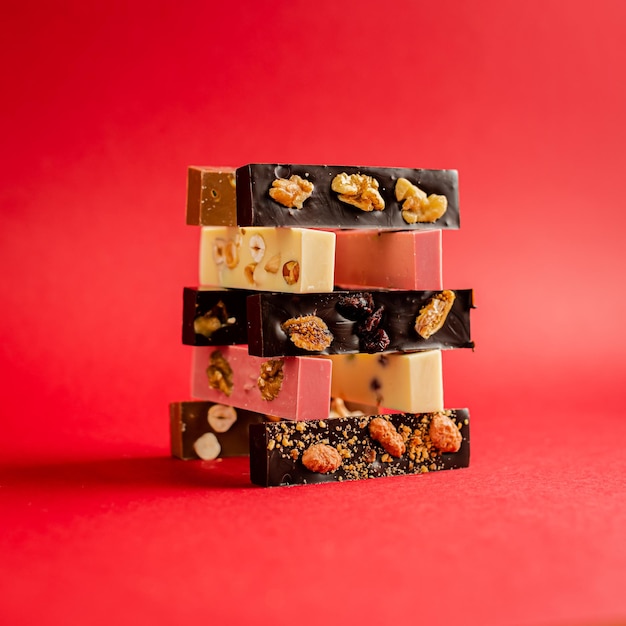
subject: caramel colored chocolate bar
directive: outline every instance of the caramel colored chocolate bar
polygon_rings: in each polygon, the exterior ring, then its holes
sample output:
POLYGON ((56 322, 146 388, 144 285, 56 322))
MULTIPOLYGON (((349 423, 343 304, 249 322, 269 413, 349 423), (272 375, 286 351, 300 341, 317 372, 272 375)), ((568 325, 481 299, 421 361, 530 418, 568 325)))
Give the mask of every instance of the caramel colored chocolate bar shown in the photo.
POLYGON ((472 290, 418 291, 400 291, 375 290, 362 292, 348 291, 336 291, 331 293, 294 295, 272 293, 252 294, 248 298, 249 353, 260 356, 402 352, 432 349, 473 348, 474 344, 470 337, 470 311, 473 307, 472 290))
POLYGON ((244 456, 249 455, 249 433, 248 429, 251 424, 260 423, 266 419, 265 415, 218 403, 201 401, 170 402, 170 443, 172 456, 185 460, 197 459, 210 460, 221 457, 244 456))
POLYGON ((195 287, 184 287, 183 292, 183 309, 182 342, 187 345, 214 345, 218 346, 244 344, 248 342, 247 323, 246 297, 252 293, 244 290, 216 290, 211 288, 195 287))
POLYGON ((315 419, 328 414, 330 403, 330 390, 332 365, 328 360, 311 357, 291 357, 268 359, 249 355, 245 345, 214 347, 197 346, 193 348, 191 397, 196 399, 222 403, 245 409, 278 417, 299 420, 315 419))
POLYGON ((444 410, 444 397, 441 350, 428 350, 414 353, 377 355, 367 354, 322 356, 332 362, 331 395, 352 402, 376 406, 383 406, 391 410, 411 412, 427 412, 444 410))
POLYGON ((250 425, 250 474, 252 483, 265 487, 322 483, 407 475, 468 467, 470 454, 469 427, 469 412, 466 408, 430 413, 406 413, 338 418, 307 422, 285 421, 250 425))
POLYGON ((200 284, 204 286, 216 286, 221 287, 295 293, 332 291, 334 283, 335 233, 316 230, 263 227, 236 228, 220 227, 203 227, 201 231, 200 254, 200 284))
POLYGON ((430 290, 442 289, 442 230, 422 231, 382 231, 353 229, 336 231, 335 280, 335 286, 344 289, 377 289, 430 290))
POLYGON ((439 170, 318 165, 251 164, 236 169, 237 221, 238 226, 277 226, 339 229, 356 228, 404 230, 459 229, 458 176, 457 170, 439 170))
POLYGON ((236 209, 235 172, 234 168, 222 167, 199 167, 193 166, 188 168, 186 224, 194 225, 236 226, 236 209))

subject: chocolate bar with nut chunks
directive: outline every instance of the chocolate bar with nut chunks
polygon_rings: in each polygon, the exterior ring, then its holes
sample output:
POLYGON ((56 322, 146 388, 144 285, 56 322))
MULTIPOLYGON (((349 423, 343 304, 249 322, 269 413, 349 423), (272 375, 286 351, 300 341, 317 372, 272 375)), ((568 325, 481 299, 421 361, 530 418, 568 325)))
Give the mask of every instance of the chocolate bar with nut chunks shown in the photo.
POLYGON ((203 401, 170 402, 170 446, 172 456, 185 460, 199 459, 210 460, 220 457, 247 456, 249 452, 249 434, 248 429, 251 424, 260 423, 267 419, 266 415, 218 403, 203 401))
POLYGON ((469 412, 466 408, 433 413, 404 413, 333 418, 310 422, 285 421, 250 425, 250 474, 252 483, 265 487, 309 484, 397 476, 468 467, 470 454, 469 435, 469 412))
POLYGON ((458 193, 458 171, 448 170, 318 165, 272 164, 250 164, 236 169, 237 222, 239 226, 275 226, 341 229, 357 228, 403 230, 458 229, 460 225, 458 193))
POLYGON ((474 344, 470 337, 470 310, 474 307, 472 290, 408 291, 375 290, 371 291, 336 291, 328 293, 295 295, 274 293, 254 294, 247 298, 249 353, 258 356, 293 356, 310 354, 334 354, 400 352, 433 349, 473 348, 474 344))
POLYGON ((244 344, 248 342, 247 322, 246 297, 252 293, 245 290, 221 290, 213 288, 191 287, 184 287, 183 292, 183 309, 182 342, 186 345, 206 346, 211 345, 219 346, 240 344, 244 344))

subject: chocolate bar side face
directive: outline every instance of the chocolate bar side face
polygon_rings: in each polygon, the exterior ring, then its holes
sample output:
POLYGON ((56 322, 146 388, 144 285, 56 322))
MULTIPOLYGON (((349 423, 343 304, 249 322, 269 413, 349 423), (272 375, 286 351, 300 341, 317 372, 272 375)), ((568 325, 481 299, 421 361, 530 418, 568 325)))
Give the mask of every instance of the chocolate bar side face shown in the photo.
POLYGON ((299 485, 415 474, 468 467, 470 458, 469 411, 464 408, 437 413, 410 414, 406 413, 338 418, 331 418, 314 422, 299 422, 285 421, 250 426, 250 464, 251 480, 255 485, 266 486, 299 485), (460 446, 456 452, 442 452, 434 443, 430 424, 447 418, 452 422, 446 426, 460 433, 460 446), (392 435, 382 444, 383 438, 375 437, 372 422, 377 418, 383 419, 392 435), (390 442, 399 438, 405 448, 393 447, 390 442), (319 445, 326 447, 318 454, 319 445))
POLYGON ((214 167, 199 167, 193 166, 188 168, 187 189, 187 200, 186 221, 187 225, 203 225, 236 226, 236 216, 235 169, 227 167, 220 168, 214 167))
POLYGON ((315 165, 251 164, 237 169, 236 174, 236 186, 238 221, 240 226, 278 226, 330 228, 334 229, 357 228, 405 230, 459 229, 460 225, 458 191, 458 171, 446 170, 315 165), (442 215, 433 221, 414 221, 404 202, 396 200, 396 185, 399 179, 405 179, 419 188, 419 192, 429 196, 446 196, 447 207, 442 215), (339 199, 340 194, 332 190, 333 181, 344 174, 349 177, 363 175, 375 180, 378 186, 374 191, 379 199, 375 209, 364 208, 358 191, 356 197, 342 195, 347 201, 339 199), (281 198, 285 205, 269 195, 276 180, 288 180, 295 175, 306 184, 313 185, 309 197, 295 199, 303 208, 287 206, 290 200, 281 198))
POLYGON ((247 314, 246 297, 252 293, 245 290, 215 290, 192 287, 184 287, 183 292, 183 311, 182 340, 183 344, 196 346, 245 344, 248 340, 247 327, 247 314))
POLYGON ((230 406, 206 401, 186 401, 170 403, 170 443, 172 456, 185 460, 199 459, 208 460, 221 457, 247 456, 249 452, 249 425, 262 423, 267 416, 255 412, 234 408, 230 406))
POLYGON ((249 353, 260 356, 293 356, 310 354, 337 354, 391 352, 403 352, 432 349, 473 348, 474 344, 470 337, 470 311, 473 307, 473 290, 419 291, 374 291, 339 291, 323 294, 286 294, 268 293, 251 295, 248 300, 249 353), (319 341, 308 341, 309 336, 319 337, 319 341), (446 313, 445 303, 452 303, 446 313))

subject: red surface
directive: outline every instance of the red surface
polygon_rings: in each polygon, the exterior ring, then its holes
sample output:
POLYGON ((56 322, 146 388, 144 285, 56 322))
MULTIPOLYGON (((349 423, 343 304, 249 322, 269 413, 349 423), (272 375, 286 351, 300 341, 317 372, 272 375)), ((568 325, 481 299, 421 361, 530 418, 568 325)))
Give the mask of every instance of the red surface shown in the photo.
POLYGON ((617 1, 439 2, 292 2, 173 3, 12 3, 3 8, 1 130, 3 152, 0 239, 1 284, 0 622, 10 624, 178 624, 187 618, 210 623, 379 622, 545 625, 626 622, 626 476, 624 233, 626 4, 617 1), (460 169, 462 229, 444 235, 444 282, 447 287, 476 289, 475 351, 445 354, 446 405, 470 407, 473 425, 471 469, 428 476, 266 491, 248 484, 245 461, 187 464, 168 459, 167 404, 188 397, 190 354, 179 338, 182 285, 196 282, 197 232, 183 223, 186 165, 261 162, 352 163, 460 169))

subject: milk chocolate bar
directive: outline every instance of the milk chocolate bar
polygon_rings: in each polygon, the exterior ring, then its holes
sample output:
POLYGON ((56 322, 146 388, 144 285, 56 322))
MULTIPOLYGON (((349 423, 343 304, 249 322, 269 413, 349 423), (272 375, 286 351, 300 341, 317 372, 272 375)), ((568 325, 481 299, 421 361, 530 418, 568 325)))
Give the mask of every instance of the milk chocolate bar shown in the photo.
POLYGON ((473 290, 415 291, 401 291, 375 290, 366 292, 336 291, 331 293, 298 295, 267 293, 251 295, 248 299, 249 353, 260 356, 402 352, 430 349, 472 348, 474 344, 470 338, 470 310, 473 306, 473 290))
POLYGON ((202 346, 214 345, 218 346, 244 344, 248 342, 247 322, 246 297, 252 293, 244 290, 215 290, 210 288, 196 287, 184 287, 183 292, 183 311, 182 340, 183 344, 202 346))
POLYGON ((392 289, 415 290, 442 289, 442 231, 382 231, 366 229, 336 230, 335 277, 335 286, 341 289, 392 289))
POLYGON ((197 167, 188 167, 186 224, 193 225, 236 226, 235 168, 226 167, 197 167))
POLYGON ((266 418, 265 415, 219 403, 199 401, 170 402, 170 443, 172 456, 185 460, 196 459, 210 460, 220 457, 245 456, 249 455, 249 425, 263 422, 266 418))
POLYGON ((469 429, 469 412, 466 408, 432 413, 410 413, 332 418, 309 422, 284 421, 273 423, 251 424, 250 429, 250 474, 252 483, 265 487, 322 483, 416 474, 468 467, 470 454, 469 429))
POLYGON ((319 357, 332 361, 331 395, 349 401, 374 406, 382 406, 393 410, 407 412, 428 412, 444 410, 444 398, 442 364, 442 355, 440 350, 426 350, 411 353, 334 355, 319 357))
POLYGON ((405 230, 459 229, 458 174, 457 170, 440 170, 319 165, 250 164, 236 169, 237 222, 238 226, 270 226, 307 227, 336 229, 357 228, 405 230))
POLYGON ((332 364, 326 359, 311 357, 291 357, 268 359, 249 355, 246 344, 215 348, 202 346, 193 347, 192 365, 191 398, 222 403, 257 412, 290 419, 314 419, 329 412, 332 364))
POLYGON ((298 293, 331 291, 334 285, 335 233, 311 229, 300 229, 261 227, 238 228, 224 227, 203 227, 201 231, 200 254, 200 285, 207 286, 298 293))

